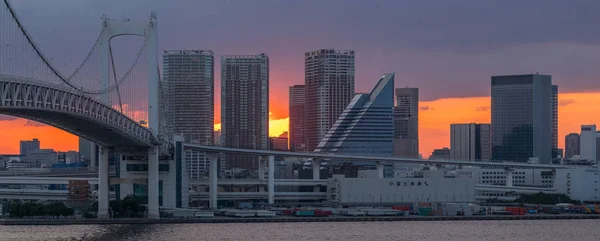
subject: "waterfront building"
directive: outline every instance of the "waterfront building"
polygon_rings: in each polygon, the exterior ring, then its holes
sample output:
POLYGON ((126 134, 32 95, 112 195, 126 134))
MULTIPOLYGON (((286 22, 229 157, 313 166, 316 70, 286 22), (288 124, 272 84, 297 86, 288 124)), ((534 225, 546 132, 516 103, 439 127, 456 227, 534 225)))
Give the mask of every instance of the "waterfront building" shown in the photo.
MULTIPOLYGON (((269 149, 269 143, 268 135, 269 127, 269 59, 267 55, 263 54, 256 55, 230 55, 221 57, 221 112, 222 118, 221 140, 224 147, 240 148, 247 149, 269 149)), ((225 156, 227 169, 236 168, 241 168, 254 171, 258 169, 258 156, 239 154, 226 154, 225 156)))
POLYGON ((295 85, 289 87, 289 150, 293 152, 301 152, 306 151, 306 144, 304 132, 305 118, 305 89, 304 85, 295 85))
POLYGON ((581 125, 580 142, 580 158, 590 161, 597 161, 596 156, 596 142, 597 136, 596 129, 596 125, 581 125))
POLYGON ((551 162, 553 139, 553 121, 552 98, 553 94, 551 76, 538 74, 524 75, 498 76, 491 77, 491 113, 492 145, 492 159, 500 161, 507 161, 526 162, 531 158, 538 158, 542 164, 551 162))
POLYGON ((39 150, 40 148, 40 143, 38 139, 36 138, 35 138, 31 140, 21 140, 20 143, 20 155, 26 155, 36 150, 39 150))
POLYGON ((565 137, 565 154, 564 159, 569 159, 575 156, 579 156, 580 154, 580 135, 577 133, 571 133, 566 136, 565 137))
POLYGON ((394 129, 395 127, 394 136, 394 156, 401 157, 408 157, 415 158, 419 157, 418 123, 418 111, 419 93, 418 88, 395 88, 396 101, 396 105, 394 108, 394 129))
POLYGON ((450 151, 451 153, 450 158, 453 160, 468 160, 472 161, 477 160, 489 160, 491 157, 491 132, 490 124, 484 124, 470 123, 468 124, 451 124, 450 129, 450 151))
POLYGON ((307 151, 311 151, 315 150, 323 138, 338 119, 342 113, 355 96, 355 52, 350 50, 320 49, 305 53, 305 122, 304 134, 306 142, 307 151))

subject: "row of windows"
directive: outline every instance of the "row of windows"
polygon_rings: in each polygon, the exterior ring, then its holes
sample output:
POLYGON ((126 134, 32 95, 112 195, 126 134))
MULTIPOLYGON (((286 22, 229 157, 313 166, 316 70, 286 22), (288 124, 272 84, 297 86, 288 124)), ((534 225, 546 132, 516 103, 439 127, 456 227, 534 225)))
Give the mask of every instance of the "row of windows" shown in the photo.
MULTIPOLYGON (((126 167, 128 172, 147 172, 148 170, 148 164, 127 164, 127 166, 126 167)), ((168 172, 169 170, 169 164, 159 164, 159 172, 168 172)))

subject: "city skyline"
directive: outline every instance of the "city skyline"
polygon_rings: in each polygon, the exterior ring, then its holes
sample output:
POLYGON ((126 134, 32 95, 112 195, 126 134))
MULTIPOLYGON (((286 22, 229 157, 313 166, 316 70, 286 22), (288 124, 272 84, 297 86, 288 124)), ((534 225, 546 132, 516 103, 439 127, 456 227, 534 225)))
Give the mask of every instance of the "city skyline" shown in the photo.
MULTIPOLYGON (((421 143, 420 153, 426 156, 433 149, 448 145, 447 122, 489 122, 489 118, 477 120, 489 105, 484 96, 489 95, 488 79, 491 75, 541 72, 550 74, 561 89, 560 97, 559 144, 568 132, 577 132, 580 125, 600 122, 597 105, 600 101, 594 59, 600 59, 597 37, 580 25, 595 22, 596 15, 564 10, 573 8, 558 2, 543 3, 547 11, 531 11, 539 6, 535 1, 524 3, 518 11, 504 6, 486 7, 473 2, 473 10, 464 15, 451 12, 457 6, 449 6, 438 15, 451 20, 447 23, 435 22, 436 16, 429 14, 419 17, 428 7, 416 2, 399 10, 411 13, 401 17, 409 19, 406 23, 424 29, 422 33, 405 28, 390 28, 384 17, 366 18, 371 22, 350 26, 367 37, 387 32, 393 36, 406 31, 410 32, 398 43, 370 38, 349 39, 350 28, 336 24, 319 31, 320 21, 319 17, 308 22, 299 21, 302 12, 310 3, 289 4, 265 1, 261 6, 271 5, 276 11, 260 11, 261 21, 249 27, 253 30, 261 24, 266 25, 264 34, 251 35, 252 40, 243 45, 223 29, 239 25, 241 19, 249 17, 245 3, 212 3, 202 7, 204 15, 193 15, 201 20, 223 9, 230 9, 236 13, 241 12, 207 33, 198 31, 188 31, 184 28, 160 28, 160 49, 211 49, 218 55, 241 52, 265 52, 271 57, 271 100, 271 119, 280 126, 273 125, 273 137, 283 132, 288 114, 285 89, 294 84, 303 84, 302 54, 312 49, 327 47, 357 50, 356 92, 366 92, 373 83, 369 82, 370 77, 390 71, 396 72, 396 87, 408 86, 421 88, 420 125, 421 143), (490 13, 514 16, 507 23, 474 17, 473 13, 483 14, 490 13), (551 31, 527 27, 536 23, 534 19, 546 19, 561 27, 551 31), (503 38, 473 38, 473 34, 486 29, 496 29, 503 38), (270 23, 267 18, 284 13, 296 21, 284 19, 278 23, 270 23), (456 20, 467 21, 477 19, 478 24, 469 29, 458 25, 456 20), (301 33, 308 28, 317 32, 308 38, 301 33), (511 31, 526 31, 531 34, 523 35, 505 34, 511 31), (295 26, 294 31, 281 31, 286 26, 295 26), (464 113, 440 110, 442 107, 450 110, 461 109, 464 113), (429 41, 421 41, 431 35, 438 37, 429 41), (185 34, 186 38, 168 38, 185 34), (454 31, 439 31, 447 27, 454 31), (435 115, 432 119, 425 119, 427 115, 435 115), (532 18, 532 13, 543 17, 532 18), (450 103, 462 105, 454 108, 450 103), (274 43, 268 39, 280 39, 274 43), (452 82, 450 89, 445 83, 452 82), (373 25, 373 20, 382 25, 373 25), (479 105, 471 107, 473 101, 479 105), (439 39, 452 41, 434 41, 439 39)), ((161 26, 174 26, 184 21, 181 14, 174 14, 172 9, 196 9, 192 7, 169 6, 156 2, 134 7, 133 3, 124 3, 124 9, 111 9, 112 4, 76 3, 69 5, 79 11, 25 1, 15 1, 14 5, 34 39, 48 39, 39 45, 63 67, 65 72, 74 67, 86 53, 88 40, 97 37, 97 17, 106 12, 109 16, 124 16, 143 19, 150 9, 160 9, 161 26), (63 31, 53 31, 49 26, 61 24, 63 31), (81 33, 68 38, 61 37, 72 32, 81 33), (36 11, 43 8, 47 10, 41 15, 36 11), (75 18, 81 21, 63 21, 75 18), (86 28, 80 26, 96 26, 86 28)), ((76 137, 32 121, 3 116, 1 130, 5 141, 0 146, 0 151, 16 153, 18 140, 39 137, 47 147, 63 150, 76 149, 76 137)), ((360 9, 354 1, 341 4, 346 15, 335 12, 331 17, 343 22, 360 13, 370 16, 387 16, 379 12, 395 9, 397 3, 390 1, 360 9)), ((215 93, 215 122, 220 122, 219 94, 215 93)), ((314 11, 327 11, 336 4, 332 4, 314 11)), ((221 76, 215 76, 216 90, 221 76)), ((115 48, 120 48, 117 40, 115 48)))

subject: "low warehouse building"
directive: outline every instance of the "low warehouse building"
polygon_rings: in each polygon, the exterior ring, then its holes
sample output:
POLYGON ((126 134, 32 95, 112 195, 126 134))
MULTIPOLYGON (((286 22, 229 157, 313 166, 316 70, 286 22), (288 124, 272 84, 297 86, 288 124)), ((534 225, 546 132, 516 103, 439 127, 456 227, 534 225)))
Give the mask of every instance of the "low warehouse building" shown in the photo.
POLYGON ((422 202, 475 202, 475 184, 471 178, 448 178, 440 177, 418 178, 406 177, 408 178, 346 178, 341 175, 336 175, 328 179, 327 194, 328 201, 332 203, 343 204, 392 204, 422 202))

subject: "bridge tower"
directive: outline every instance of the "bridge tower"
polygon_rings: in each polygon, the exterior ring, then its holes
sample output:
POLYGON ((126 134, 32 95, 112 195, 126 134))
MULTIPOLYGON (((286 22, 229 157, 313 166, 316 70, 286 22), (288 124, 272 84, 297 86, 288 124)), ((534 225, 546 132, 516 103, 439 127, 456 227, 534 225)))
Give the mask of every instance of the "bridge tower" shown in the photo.
MULTIPOLYGON (((158 140, 159 119, 159 105, 158 101, 159 91, 159 84, 157 32, 157 21, 156 12, 151 12, 150 21, 134 21, 127 19, 116 20, 110 19, 105 16, 102 17, 102 30, 99 41, 100 53, 100 81, 102 89, 111 87, 110 78, 111 71, 110 66, 111 62, 110 55, 110 41, 115 37, 128 35, 133 36, 139 36, 144 38, 147 74, 148 82, 147 98, 148 104, 148 128, 156 140, 158 140)), ((159 152, 158 148, 159 142, 155 141, 155 146, 148 148, 148 218, 155 219, 159 218, 159 185, 158 156, 159 152)), ((99 209, 98 218, 108 218, 109 187, 108 172, 108 157, 109 147, 101 147, 100 153, 99 174, 99 209)), ((109 106, 109 97, 107 93, 101 95, 99 99, 109 106)))

